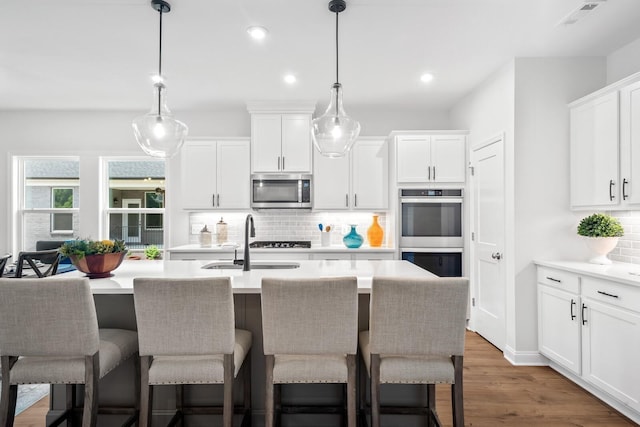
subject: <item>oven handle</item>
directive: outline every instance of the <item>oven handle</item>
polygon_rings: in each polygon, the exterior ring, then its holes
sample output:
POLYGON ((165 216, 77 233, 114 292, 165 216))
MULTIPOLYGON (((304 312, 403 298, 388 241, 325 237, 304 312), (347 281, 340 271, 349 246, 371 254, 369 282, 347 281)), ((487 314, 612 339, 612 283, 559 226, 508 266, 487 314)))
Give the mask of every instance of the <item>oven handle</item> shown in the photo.
POLYGON ((418 248, 414 247, 403 247, 399 249, 401 253, 407 252, 422 253, 432 253, 436 252, 441 253, 463 253, 463 248, 441 247, 435 247, 432 246, 428 247, 422 247, 418 248))
POLYGON ((433 203, 458 203, 463 204, 463 198, 455 198, 433 197, 426 197, 424 198, 400 198, 400 203, 424 203, 428 204, 433 203))

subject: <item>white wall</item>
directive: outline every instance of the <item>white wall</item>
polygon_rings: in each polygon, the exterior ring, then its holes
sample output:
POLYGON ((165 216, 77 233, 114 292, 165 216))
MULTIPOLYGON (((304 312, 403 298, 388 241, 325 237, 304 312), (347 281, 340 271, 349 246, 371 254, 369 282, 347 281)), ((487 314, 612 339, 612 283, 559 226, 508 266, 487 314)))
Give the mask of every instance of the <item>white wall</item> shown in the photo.
POLYGON ((607 84, 613 83, 640 70, 640 38, 607 55, 607 84))
POLYGON ((576 235, 576 226, 582 214, 570 212, 569 205, 569 116, 567 104, 603 86, 605 81, 605 58, 516 58, 515 75, 515 131, 514 170, 515 192, 515 263, 514 268, 515 340, 512 344, 516 352, 537 351, 536 272, 532 260, 537 259, 585 259, 587 251, 582 242, 576 235))
MULTIPOLYGON (((98 156, 133 155, 144 155, 135 142, 131 126, 131 119, 147 111, 0 111, 0 160, 4 166, 0 172, 0 187, 6 195, 11 194, 10 161, 11 154, 31 155, 81 155, 85 170, 97 170, 98 156)), ((362 123, 362 136, 385 136, 392 130, 409 129, 448 128, 448 116, 444 110, 424 110, 417 108, 362 108, 352 107, 348 112, 362 123)), ((239 108, 214 111, 174 111, 176 117, 188 124, 191 137, 207 136, 226 137, 250 136, 250 116, 245 106, 239 108)), ((170 232, 166 244, 171 245, 175 239, 177 244, 188 243, 188 215, 177 208, 173 209, 170 196, 172 191, 180 191, 178 183, 172 180, 172 171, 180 172, 170 161, 167 168, 167 213, 174 232, 170 232)), ((81 221, 79 233, 83 236, 98 236, 99 225, 95 220, 98 215, 98 176, 83 181, 82 185, 87 191, 81 199, 81 217, 88 219, 81 221)), ((4 197, 0 205, 0 253, 12 252, 10 228, 11 208, 8 197, 4 197)), ((324 105, 319 102, 317 107, 324 109, 324 105)))
POLYGON ((578 257, 584 251, 573 231, 578 218, 569 211, 568 155, 569 127, 567 103, 603 86, 605 82, 605 58, 581 58, 561 59, 531 58, 514 60, 496 72, 451 110, 452 127, 470 129, 470 147, 504 131, 505 137, 505 173, 506 233, 504 266, 506 273, 506 351, 517 357, 537 352, 535 273, 532 260, 538 258, 556 258, 578 257))

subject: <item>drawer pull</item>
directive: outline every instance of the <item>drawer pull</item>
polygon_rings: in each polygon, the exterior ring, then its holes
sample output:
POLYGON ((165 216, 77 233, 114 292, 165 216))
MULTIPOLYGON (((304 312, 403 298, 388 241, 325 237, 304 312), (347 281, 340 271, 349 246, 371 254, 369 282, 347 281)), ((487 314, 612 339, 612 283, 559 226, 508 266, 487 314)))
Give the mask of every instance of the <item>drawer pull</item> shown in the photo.
POLYGON ((582 318, 582 325, 584 325, 588 322, 587 321, 585 317, 585 309, 587 309, 587 306, 584 304, 582 304, 581 316, 582 318))
POLYGON ((557 279, 547 276, 546 279, 559 283, 563 282, 562 281, 558 279, 557 279))
POLYGON ((576 305, 576 301, 572 299, 571 300, 570 310, 571 320, 573 320, 577 317, 574 313, 574 306, 576 305))
POLYGON ((599 291, 596 292, 602 295, 614 298, 619 298, 619 296, 617 295, 611 294, 601 291, 597 290, 599 291))

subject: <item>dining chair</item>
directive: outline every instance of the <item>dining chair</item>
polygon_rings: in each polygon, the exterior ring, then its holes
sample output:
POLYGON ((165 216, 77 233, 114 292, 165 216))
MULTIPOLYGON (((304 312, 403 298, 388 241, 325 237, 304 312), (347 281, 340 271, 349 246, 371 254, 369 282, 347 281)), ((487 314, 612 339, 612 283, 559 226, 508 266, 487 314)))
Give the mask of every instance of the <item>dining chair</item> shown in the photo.
POLYGON ((335 413, 337 408, 342 413, 345 408, 311 406, 299 407, 282 405, 280 389, 282 385, 299 383, 312 384, 346 384, 347 423, 349 427, 356 427, 356 366, 358 311, 357 279, 353 277, 332 277, 326 278, 283 279, 267 278, 262 279, 261 294, 263 339, 266 369, 265 427, 271 427, 279 421, 281 413, 335 413))
POLYGON ((141 406, 140 425, 144 427, 151 425, 152 415, 153 385, 176 385, 176 411, 169 425, 183 420, 185 414, 222 414, 224 427, 232 427, 234 413, 244 414, 242 425, 250 425, 251 392, 250 353, 252 338, 250 331, 235 328, 235 319, 233 293, 229 276, 212 278, 134 278, 134 299, 140 347, 141 369, 141 406), (184 384, 223 384, 223 407, 186 407, 183 402, 183 388, 184 384), (242 366, 244 371, 243 395, 244 401, 242 406, 234 407, 233 396, 234 380, 238 375, 242 366))
MULTIPOLYGON (((2 316, 0 323, 0 361, 2 381, 0 396, 0 427, 13 426, 18 384, 67 384, 67 410, 50 425, 57 425, 66 420, 74 420, 76 411, 75 386, 84 385, 83 427, 95 427, 97 422, 99 381, 126 360, 138 352, 137 332, 123 329, 102 329, 98 327, 95 305, 88 278, 54 278, 43 280, 36 278, 16 280, 3 277, 0 281, 0 312, 2 316)), ((137 402, 135 408, 100 408, 100 413, 122 414, 127 411, 131 415, 124 425, 133 425, 137 418, 137 402)))
POLYGON ((11 254, 7 254, 5 255, 0 257, 0 277, 2 277, 5 271, 6 265, 8 261, 12 256, 11 254))
MULTIPOLYGON (((372 427, 380 427, 380 413, 407 414, 423 414, 427 416, 427 426, 440 425, 435 408, 435 384, 444 383, 451 384, 453 425, 457 427, 464 427, 463 390, 463 359, 469 284, 467 278, 429 278, 419 279, 397 278, 374 278, 372 282, 369 330, 359 333, 359 344, 366 371, 370 376, 371 421, 372 427), (418 408, 380 407, 380 384, 427 384, 427 406, 418 408)), ((361 405, 364 410, 364 376, 361 374, 361 405)))
POLYGON ((15 269, 15 278, 22 278, 25 274, 25 262, 31 272, 32 270, 38 278, 41 278, 56 275, 61 256, 57 249, 49 249, 51 250, 33 251, 23 251, 19 253, 15 269))

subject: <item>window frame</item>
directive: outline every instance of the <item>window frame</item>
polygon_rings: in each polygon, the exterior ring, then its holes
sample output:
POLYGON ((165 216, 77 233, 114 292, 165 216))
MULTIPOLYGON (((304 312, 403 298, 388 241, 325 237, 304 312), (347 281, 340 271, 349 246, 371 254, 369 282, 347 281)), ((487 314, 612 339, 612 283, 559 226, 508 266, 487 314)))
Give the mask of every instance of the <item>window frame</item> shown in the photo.
MULTIPOLYGON (((55 212, 50 215, 50 233, 58 235, 67 234, 73 235, 73 213, 63 212, 55 212), (66 216, 70 216, 71 220, 71 229, 57 229, 55 223, 56 225, 56 217, 63 215, 66 216)), ((61 209, 70 209, 68 208, 55 207, 55 200, 56 202, 55 194, 56 190, 71 190, 72 208, 74 203, 74 187, 51 186, 51 208, 56 210, 61 209)))

